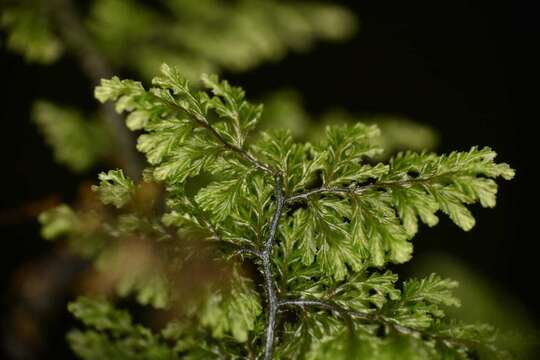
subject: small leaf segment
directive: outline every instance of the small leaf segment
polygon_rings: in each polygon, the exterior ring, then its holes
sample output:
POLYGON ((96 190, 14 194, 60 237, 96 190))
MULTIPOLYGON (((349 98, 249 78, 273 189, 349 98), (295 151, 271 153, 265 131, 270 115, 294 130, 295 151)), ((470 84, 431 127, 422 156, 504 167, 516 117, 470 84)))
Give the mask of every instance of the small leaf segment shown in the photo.
MULTIPOLYGON (((384 268, 390 263, 400 264, 410 260, 412 253, 411 239, 417 233, 419 220, 429 226, 436 225, 440 211, 467 232, 476 223, 467 205, 479 202, 484 207, 494 207, 497 188, 495 178, 511 179, 515 173, 507 164, 494 162, 495 152, 486 147, 439 156, 431 153, 402 152, 386 163, 374 163, 373 157, 383 151, 376 146, 377 127, 359 123, 353 126, 335 126, 326 128, 326 139, 317 144, 295 143, 288 131, 274 131, 252 136, 263 109, 246 101, 243 90, 213 76, 203 76, 202 85, 209 91, 194 91, 176 69, 164 65, 148 91, 141 83, 117 78, 102 81, 95 94, 100 102, 115 101, 117 112, 127 112, 128 128, 144 132, 138 139, 138 149, 146 155, 150 167, 144 171, 144 180, 163 183, 166 188, 167 213, 161 219, 162 224, 176 228, 183 235, 193 231, 207 240, 228 243, 233 250, 224 257, 236 255, 254 262, 262 275, 259 296, 253 281, 238 274, 233 299, 221 302, 212 297, 216 308, 209 307, 198 317, 200 326, 211 330, 213 338, 229 340, 215 343, 193 339, 199 333, 167 330, 167 334, 177 342, 176 353, 195 358, 199 354, 212 358, 384 359, 400 354, 401 358, 422 359, 467 359, 473 352, 506 355, 496 344, 493 328, 477 325, 462 325, 445 318, 444 306, 460 306, 451 291, 458 283, 433 274, 425 279, 412 279, 397 287, 397 276, 384 268), (195 190, 190 186, 203 173, 212 179, 210 183, 195 190), (261 303, 267 307, 262 317, 261 303)), ((116 170, 100 176, 101 184, 95 188, 103 201, 121 207, 127 203, 136 185, 116 170)), ((58 228, 60 222, 52 216, 50 225, 58 228)))

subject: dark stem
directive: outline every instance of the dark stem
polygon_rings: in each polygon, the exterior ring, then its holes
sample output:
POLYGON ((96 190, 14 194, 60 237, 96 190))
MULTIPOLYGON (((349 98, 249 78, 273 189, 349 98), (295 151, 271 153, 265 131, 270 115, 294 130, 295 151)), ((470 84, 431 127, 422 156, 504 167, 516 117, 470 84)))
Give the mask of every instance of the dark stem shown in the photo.
POLYGON ((276 209, 272 217, 268 236, 264 245, 264 251, 259 251, 248 248, 240 248, 235 251, 234 255, 247 254, 252 255, 260 259, 262 263, 262 271, 264 279, 264 285, 267 298, 268 310, 264 360, 272 360, 275 327, 279 300, 277 297, 274 283, 271 260, 273 245, 280 219, 285 203, 285 198, 282 187, 282 175, 274 170, 268 165, 261 162, 244 149, 226 141, 204 116, 197 112, 189 111, 174 103, 160 99, 166 103, 169 107, 176 111, 180 111, 189 114, 198 125, 208 130, 224 148, 238 155, 256 168, 274 176, 275 180, 275 185, 276 209))
POLYGON ((362 312, 350 310, 343 308, 338 305, 328 302, 320 300, 310 300, 298 299, 296 300, 283 300, 278 303, 278 307, 287 306, 298 306, 302 308, 309 306, 321 308, 333 312, 346 319, 354 318, 366 321, 380 324, 392 329, 401 334, 410 336, 414 336, 418 338, 425 338, 432 339, 439 342, 446 343, 450 343, 454 345, 466 347, 485 346, 489 346, 478 341, 456 338, 448 336, 440 335, 400 325, 393 320, 379 314, 368 312, 362 312))
POLYGON ((366 320, 372 320, 372 314, 365 312, 356 312, 347 310, 335 304, 328 302, 320 300, 309 300, 299 299, 297 300, 283 300, 278 303, 278 307, 287 306, 297 306, 301 307, 310 306, 317 307, 337 313, 341 315, 346 315, 352 316, 366 320))
POLYGON ((275 175, 275 192, 277 207, 272 219, 268 237, 265 243, 265 247, 262 253, 263 274, 265 282, 265 289, 267 294, 268 310, 268 319, 266 332, 265 351, 264 360, 272 360, 274 336, 276 321, 276 316, 279 302, 276 293, 271 266, 271 258, 273 247, 273 245, 280 218, 285 204, 285 199, 282 188, 282 179, 281 175, 275 175))
POLYGON ((328 187, 324 186, 291 196, 286 199, 286 202, 293 202, 301 200, 306 200, 311 196, 319 194, 337 194, 360 195, 370 190, 397 187, 402 187, 415 184, 429 183, 438 179, 446 177, 453 173, 446 173, 426 178, 416 178, 404 180, 392 181, 384 181, 361 186, 343 187, 328 187))
POLYGON ((275 171, 267 165, 260 162, 252 155, 244 149, 230 143, 225 140, 205 119, 204 121, 196 117, 195 120, 203 127, 209 130, 218 141, 225 147, 232 152, 236 153, 242 158, 252 164, 256 168, 270 174, 275 174, 275 171))
POLYGON ((272 175, 276 175, 277 172, 270 166, 257 160, 253 155, 243 148, 242 148, 230 143, 222 137, 216 129, 209 123, 207 119, 200 114, 193 112, 189 111, 174 103, 159 98, 159 100, 163 102, 174 110, 183 112, 188 114, 192 116, 194 121, 200 126, 208 130, 218 142, 222 144, 226 149, 234 153, 235 153, 243 159, 252 164, 256 169, 261 170, 272 175))
POLYGON ((307 200, 311 196, 318 194, 325 194, 329 193, 338 194, 353 194, 356 188, 336 188, 321 187, 316 189, 310 190, 303 193, 297 194, 289 197, 286 201, 291 202, 302 200, 307 200))
MULTIPOLYGON (((64 41, 66 45, 76 56, 83 71, 88 78, 92 81, 93 85, 98 85, 102 78, 111 78, 114 74, 113 69, 95 46, 91 38, 87 32, 75 8, 72 0, 49 0, 49 4, 51 5, 50 12, 57 24, 59 34, 64 41)), ((116 112, 112 104, 102 104, 99 108, 99 112, 106 125, 113 134, 117 145, 118 155, 121 167, 125 170, 129 177, 136 179, 140 177, 142 170, 142 163, 139 155, 135 150, 135 142, 132 135, 125 126, 123 120, 116 112)))
POLYGON ((257 258, 261 259, 263 258, 263 254, 260 252, 254 249, 248 248, 241 248, 234 251, 233 256, 238 255, 245 255, 243 254, 251 255, 257 258))

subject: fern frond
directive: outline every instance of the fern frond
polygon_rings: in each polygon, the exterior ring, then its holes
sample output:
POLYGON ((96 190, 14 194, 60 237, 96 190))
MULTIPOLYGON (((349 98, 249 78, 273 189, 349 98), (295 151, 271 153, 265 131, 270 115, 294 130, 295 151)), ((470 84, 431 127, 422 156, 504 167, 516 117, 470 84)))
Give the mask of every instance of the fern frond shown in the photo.
MULTIPOLYGON (((166 213, 154 219, 128 213, 109 225, 109 235, 134 234, 149 240, 157 250, 182 239, 220 244, 215 256, 225 261, 235 259, 250 260, 260 274, 251 278, 233 270, 230 287, 218 288, 209 286, 205 302, 193 310, 185 321, 171 323, 161 335, 150 334, 147 347, 162 348, 162 336, 176 343, 163 354, 193 358, 249 357, 317 359, 330 358, 357 359, 364 358, 383 359, 397 357, 411 359, 466 359, 470 351, 488 351, 494 354, 502 354, 488 328, 458 324, 445 317, 445 306, 459 306, 460 301, 451 293, 458 283, 433 274, 424 279, 411 279, 399 284, 397 276, 386 268, 390 263, 403 263, 410 260, 413 250, 412 239, 418 230, 419 220, 430 226, 437 225, 439 212, 446 213, 461 229, 470 230, 475 222, 468 206, 477 202, 486 208, 495 206, 496 178, 512 179, 514 172, 507 164, 495 162, 495 153, 491 149, 473 147, 470 151, 442 154, 402 152, 386 163, 377 161, 375 156, 381 151, 374 140, 380 131, 374 125, 335 126, 327 128, 325 139, 316 144, 295 142, 288 131, 255 132, 263 108, 247 101, 243 90, 213 76, 203 76, 204 91, 195 91, 177 69, 164 65, 148 91, 140 83, 116 78, 106 80, 95 90, 99 101, 116 101, 118 111, 127 113, 133 129, 142 130, 138 146, 150 163, 144 179, 162 183, 166 188, 166 213), (206 183, 194 185, 202 177, 206 183)), ((166 306, 179 300, 168 294, 168 279, 149 265, 148 270, 129 277, 125 293, 135 292, 140 303, 166 306)), ((101 184, 95 188, 104 203, 121 207, 128 202, 136 188, 119 170, 100 175, 101 184)), ((91 331, 72 336, 74 347, 83 358, 94 340, 103 348, 117 348, 122 340, 91 331)), ((61 210, 61 217, 44 219, 52 234, 71 233, 73 215, 61 210)), ((106 249, 96 256, 106 272, 107 266, 106 249)), ((182 266, 182 256, 177 254, 171 261, 182 266)), ((140 335, 126 331, 127 337, 140 335)), ((95 329, 96 322, 86 322, 95 329)))

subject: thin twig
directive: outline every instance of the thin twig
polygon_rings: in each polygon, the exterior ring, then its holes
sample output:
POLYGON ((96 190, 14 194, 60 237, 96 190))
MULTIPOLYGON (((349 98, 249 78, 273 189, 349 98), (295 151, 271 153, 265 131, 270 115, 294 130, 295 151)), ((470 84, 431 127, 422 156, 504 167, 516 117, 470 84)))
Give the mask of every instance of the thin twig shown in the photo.
POLYGON ((261 162, 245 149, 230 143, 222 137, 220 133, 210 124, 206 118, 197 113, 188 111, 180 106, 174 103, 160 98, 159 100, 163 102, 168 106, 174 110, 189 114, 198 125, 206 129, 228 150, 235 153, 243 159, 250 163, 257 169, 265 172, 271 175, 275 175, 278 173, 269 165, 261 162))
MULTIPOLYGON (((75 54, 84 73, 91 80, 94 85, 98 85, 101 79, 105 78, 109 78, 114 75, 113 69, 95 46, 91 38, 88 34, 75 8, 72 0, 49 0, 51 15, 58 25, 58 30, 59 34, 68 48, 75 54)), ((143 165, 140 156, 135 150, 135 143, 133 135, 126 128, 122 119, 116 112, 112 104, 102 104, 99 108, 99 112, 106 125, 113 134, 117 147, 119 160, 121 166, 131 178, 138 179, 141 175, 143 165)))
POLYGON ((287 203, 303 200, 307 200, 311 196, 319 194, 337 194, 360 195, 370 190, 387 188, 398 187, 404 187, 409 185, 427 183, 450 175, 453 173, 447 173, 425 178, 416 178, 404 180, 379 182, 366 185, 346 187, 328 187, 324 186, 301 193, 290 196, 286 200, 287 203))
POLYGON ((448 336, 434 334, 421 330, 408 327, 398 324, 393 320, 379 314, 368 312, 362 312, 345 309, 336 304, 320 300, 310 300, 298 299, 296 300, 283 300, 278 303, 278 307, 289 306, 298 306, 302 308, 308 306, 319 307, 319 308, 331 311, 345 318, 350 317, 369 322, 377 323, 393 329, 397 332, 404 335, 413 336, 419 338, 427 338, 447 344, 467 347, 482 346, 489 346, 489 344, 484 344, 478 341, 466 339, 461 339, 448 336))
MULTIPOLYGON (((285 196, 283 192, 282 175, 278 173, 268 165, 263 163, 258 160, 246 150, 230 143, 223 138, 215 128, 210 125, 208 121, 199 114, 193 113, 189 113, 199 125, 209 130, 218 141, 227 149, 237 154, 250 163, 256 168, 274 176, 275 182, 276 209, 272 217, 270 225, 270 229, 262 252, 248 248, 241 248, 236 250, 234 254, 250 254, 262 260, 262 271, 265 283, 265 291, 267 296, 268 310, 268 321, 266 333, 265 350, 265 360, 271 360, 273 352, 274 333, 276 324, 276 318, 279 300, 276 294, 272 269, 271 258, 275 238, 279 223, 285 204, 285 196)), ((185 112, 186 110, 171 102, 166 102, 167 105, 175 110, 185 112)))
POLYGON ((297 306, 302 307, 309 306, 313 306, 328 310, 342 314, 348 314, 357 318, 361 318, 365 320, 372 320, 371 313, 367 312, 356 312, 344 309, 337 305, 326 301, 318 300, 312 300, 299 299, 295 300, 283 300, 278 303, 278 307, 287 306, 297 306))
POLYGON ((274 176, 275 183, 276 209, 271 220, 269 233, 262 252, 246 248, 238 249, 235 254, 247 253, 258 257, 261 261, 268 307, 268 320, 266 332, 265 349, 265 353, 264 360, 272 360, 275 326, 279 299, 277 298, 272 269, 271 258, 274 242, 279 222, 285 203, 285 198, 282 187, 282 174, 279 173, 270 166, 261 162, 246 150, 228 142, 221 135, 200 113, 189 111, 172 102, 160 99, 168 106, 174 110, 183 112, 189 114, 198 125, 206 129, 228 150, 238 155, 256 168, 274 176))
POLYGON ((236 250, 235 250, 233 254, 233 256, 247 254, 252 255, 258 258, 262 259, 263 256, 262 253, 254 249, 246 248, 240 248, 236 250))
POLYGON ((275 175, 275 192, 277 207, 272 219, 268 237, 265 243, 265 248, 262 253, 263 273, 264 278, 268 304, 268 320, 266 332, 265 351, 264 360, 272 360, 274 336, 279 299, 277 298, 271 266, 271 258, 273 247, 273 245, 280 218, 285 204, 285 199, 282 188, 282 175, 275 175))
POLYGON ((201 121, 200 119, 196 118, 197 123, 210 131, 217 140, 229 150, 238 154, 240 157, 249 162, 256 168, 272 175, 276 173, 270 166, 259 161, 252 155, 244 149, 232 144, 228 142, 218 133, 214 127, 210 125, 207 121, 201 121))
POLYGON ((352 194, 356 188, 336 188, 321 187, 311 190, 288 197, 286 200, 288 203, 297 201, 302 200, 307 200, 311 196, 318 194, 326 194, 330 193, 337 194, 352 194))

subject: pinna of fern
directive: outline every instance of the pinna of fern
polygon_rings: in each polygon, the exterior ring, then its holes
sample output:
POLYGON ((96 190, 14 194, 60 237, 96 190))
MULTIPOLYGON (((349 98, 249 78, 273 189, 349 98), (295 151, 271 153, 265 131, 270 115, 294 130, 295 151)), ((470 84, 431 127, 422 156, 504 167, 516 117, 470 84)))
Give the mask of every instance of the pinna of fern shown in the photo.
MULTIPOLYGON (((446 214, 456 225, 468 232, 476 223, 467 205, 478 203, 484 207, 494 207, 497 190, 496 178, 512 179, 514 172, 506 163, 495 163, 495 152, 487 147, 443 154, 402 152, 386 163, 376 163, 372 158, 383 150, 375 144, 379 131, 374 125, 333 126, 326 129, 326 138, 317 144, 295 142, 287 130, 257 133, 256 126, 264 108, 247 101, 243 90, 213 76, 202 76, 205 91, 193 91, 178 70, 164 65, 148 90, 139 82, 114 78, 102 81, 95 93, 99 102, 115 101, 117 111, 128 113, 127 124, 130 129, 140 131, 137 148, 146 155, 149 166, 144 173, 143 182, 158 182, 165 186, 166 211, 155 229, 174 229, 180 234, 175 241, 192 232, 203 240, 229 244, 218 256, 235 263, 231 288, 210 290, 206 299, 185 319, 170 322, 160 334, 131 323, 129 315, 104 302, 83 298, 69 306, 70 310, 88 326, 88 330, 71 332, 69 338, 75 352, 84 359, 93 359, 100 354, 113 354, 117 358, 169 358, 207 359, 212 358, 379 359, 468 359, 475 355, 486 359, 511 357, 511 351, 499 347, 495 330, 489 326, 461 324, 445 317, 444 307, 461 304, 450 292, 458 283, 433 274, 423 279, 410 279, 398 285, 398 277, 387 268, 389 264, 400 264, 410 260, 413 248, 411 241, 418 230, 419 222, 435 226, 440 213, 446 214), (261 275, 253 278, 238 270, 238 258, 254 263, 261 275), (212 180, 194 190, 191 183, 204 174, 212 180), (144 348, 138 354, 131 343, 144 348)), ((94 188, 103 201, 121 208, 127 204, 138 186, 116 169, 100 176, 101 183, 94 188)))

